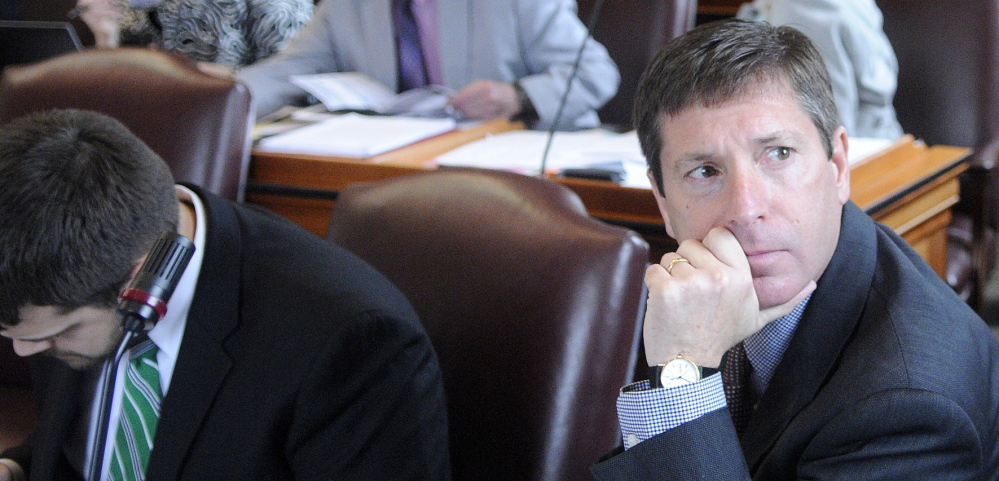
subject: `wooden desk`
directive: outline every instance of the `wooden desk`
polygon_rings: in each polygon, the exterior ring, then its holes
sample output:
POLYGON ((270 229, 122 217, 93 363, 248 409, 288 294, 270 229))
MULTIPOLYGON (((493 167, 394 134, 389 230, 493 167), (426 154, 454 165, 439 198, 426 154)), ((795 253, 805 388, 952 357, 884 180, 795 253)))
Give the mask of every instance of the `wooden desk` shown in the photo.
MULTIPOLYGON (((970 153, 969 149, 945 146, 927 146, 907 135, 878 155, 855 164, 851 169, 852 199, 871 216, 892 228, 914 247, 942 277, 946 269, 946 228, 951 219, 950 209, 958 200, 958 175, 967 168, 965 160, 970 153)), ((493 121, 468 131, 450 133, 366 160, 254 152, 252 160, 246 198, 248 202, 258 204, 287 217, 320 236, 324 236, 335 204, 336 190, 356 182, 375 181, 435 168, 433 160, 436 156, 466 142, 520 127, 503 121, 493 121)), ((557 182, 574 190, 583 201, 591 215, 607 222, 636 230, 650 242, 652 261, 675 247, 675 242, 668 237, 653 197, 649 190, 623 187, 610 182, 578 179, 552 178, 557 182)))
POLYGON ((742 3, 747 2, 751 0, 699 0, 697 6, 697 13, 703 15, 707 15, 727 17, 736 15, 742 3))

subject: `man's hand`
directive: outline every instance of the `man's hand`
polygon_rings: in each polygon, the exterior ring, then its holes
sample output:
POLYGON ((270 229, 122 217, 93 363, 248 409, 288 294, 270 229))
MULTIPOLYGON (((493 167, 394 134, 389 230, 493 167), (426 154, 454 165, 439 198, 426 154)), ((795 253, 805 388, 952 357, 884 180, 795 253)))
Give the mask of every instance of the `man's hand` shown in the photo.
POLYGON ((120 40, 118 23, 121 16, 120 6, 118 0, 79 0, 76 7, 80 13, 80 17, 87 25, 94 35, 96 47, 113 48, 118 47, 120 40))
POLYGON ((649 293, 644 329, 646 353, 649 365, 664 363, 681 354, 706 367, 718 367, 725 352, 734 345, 756 332, 768 323, 790 312, 815 289, 815 282, 810 282, 794 298, 782 305, 760 310, 747 257, 735 236, 727 228, 717 227, 709 232, 703 241, 685 240, 675 253, 666 254, 660 264, 649 266, 645 278, 649 293), (680 256, 688 261, 673 262, 680 256))
POLYGON ((511 118, 520 112, 521 108, 516 91, 512 84, 488 80, 477 80, 460 90, 450 99, 449 104, 462 112, 467 118, 474 119, 511 118))

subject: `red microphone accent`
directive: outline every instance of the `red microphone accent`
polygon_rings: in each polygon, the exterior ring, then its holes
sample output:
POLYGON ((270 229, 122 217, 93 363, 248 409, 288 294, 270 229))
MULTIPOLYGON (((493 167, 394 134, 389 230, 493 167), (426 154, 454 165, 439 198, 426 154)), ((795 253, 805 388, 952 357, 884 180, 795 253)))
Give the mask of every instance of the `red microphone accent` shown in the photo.
POLYGON ((148 306, 156 311, 161 319, 164 317, 167 311, 167 304, 160 299, 155 297, 144 291, 133 288, 125 288, 119 296, 120 299, 125 299, 138 302, 148 306))

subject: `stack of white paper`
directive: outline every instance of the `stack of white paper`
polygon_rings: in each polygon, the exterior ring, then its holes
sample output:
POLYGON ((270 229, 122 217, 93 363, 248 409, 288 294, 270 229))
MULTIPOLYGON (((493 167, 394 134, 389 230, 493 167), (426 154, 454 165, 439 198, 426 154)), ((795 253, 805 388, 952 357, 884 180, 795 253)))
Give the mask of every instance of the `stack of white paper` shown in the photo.
POLYGON ((256 148, 260 150, 274 152, 297 153, 364 158, 380 154, 455 129, 455 120, 448 118, 418 118, 379 116, 368 116, 357 114, 346 114, 284 133, 261 139, 256 148))
MULTIPOLYGON (((601 129, 593 129, 577 132, 555 132, 545 165, 546 172, 555 173, 568 168, 586 168, 615 163, 620 165, 625 172, 623 185, 645 187, 649 184, 645 174, 646 164, 635 132, 617 133, 601 129)), ((489 136, 479 141, 470 143, 439 156, 436 160, 439 165, 469 166, 513 171, 532 175, 540 172, 543 154, 548 138, 547 132, 525 130, 508 132, 489 136)))

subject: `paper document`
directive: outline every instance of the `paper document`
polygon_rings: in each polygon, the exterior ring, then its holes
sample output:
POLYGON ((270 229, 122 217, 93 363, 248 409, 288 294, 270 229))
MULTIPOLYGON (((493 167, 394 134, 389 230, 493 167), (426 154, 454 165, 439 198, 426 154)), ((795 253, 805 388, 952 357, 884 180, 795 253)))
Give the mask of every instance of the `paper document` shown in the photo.
MULTIPOLYGON (((601 129, 593 129, 575 132, 555 132, 544 170, 550 173, 557 173, 568 168, 586 168, 616 165, 615 170, 624 171, 622 185, 649 188, 649 182, 645 173, 647 169, 635 132, 617 133, 601 129)), ((465 145, 439 156, 436 160, 439 165, 468 166, 512 171, 532 175, 540 173, 542 157, 548 137, 548 132, 519 130, 493 135, 465 145)))
POLYGON ((872 156, 881 152, 891 146, 895 142, 893 140, 874 138, 852 137, 848 141, 848 164, 853 165, 872 156))
POLYGON ((344 114, 284 133, 261 139, 256 148, 260 150, 275 152, 298 153, 364 158, 380 154, 455 129, 455 120, 448 118, 438 119, 380 116, 369 116, 357 114, 344 114))
POLYGON ((349 110, 391 115, 400 115, 430 117, 455 117, 456 111, 446 104, 454 92, 448 88, 434 85, 411 90, 398 94, 388 87, 368 75, 357 72, 336 72, 330 73, 290 76, 289 81, 313 95, 330 111, 349 110))

